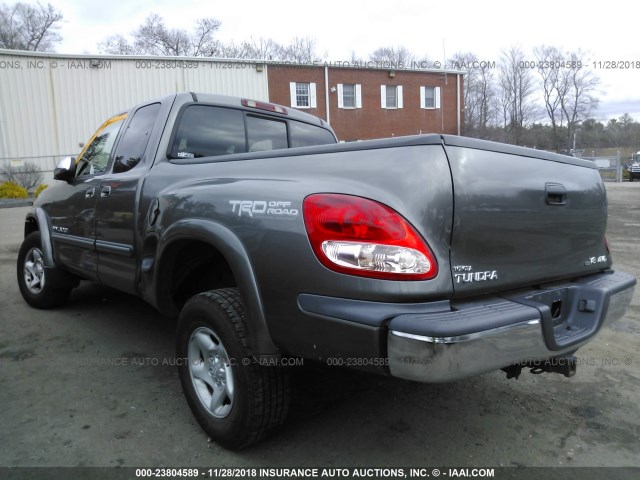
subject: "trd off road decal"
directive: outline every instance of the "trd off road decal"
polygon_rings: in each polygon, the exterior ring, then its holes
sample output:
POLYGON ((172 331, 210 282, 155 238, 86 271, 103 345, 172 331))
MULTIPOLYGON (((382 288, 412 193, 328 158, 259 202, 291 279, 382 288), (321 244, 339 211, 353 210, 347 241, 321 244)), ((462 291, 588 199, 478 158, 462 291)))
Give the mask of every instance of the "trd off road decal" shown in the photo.
POLYGON ((252 200, 230 200, 229 203, 232 209, 232 212, 240 216, 246 215, 250 217, 259 216, 295 217, 299 215, 299 210, 295 208, 292 208, 292 202, 286 201, 274 201, 252 200))

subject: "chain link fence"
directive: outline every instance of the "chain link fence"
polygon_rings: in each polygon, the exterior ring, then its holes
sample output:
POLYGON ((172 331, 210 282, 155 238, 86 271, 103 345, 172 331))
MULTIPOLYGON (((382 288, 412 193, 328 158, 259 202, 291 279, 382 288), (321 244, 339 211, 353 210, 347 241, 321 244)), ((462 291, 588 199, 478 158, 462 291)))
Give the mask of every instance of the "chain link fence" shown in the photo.
POLYGON ((623 178, 623 172, 624 166, 619 151, 618 154, 614 156, 592 157, 581 156, 582 159, 593 161, 604 181, 622 182, 623 178))
POLYGON ((0 172, 11 171, 21 171, 26 174, 31 173, 40 173, 42 177, 41 182, 45 184, 50 184, 53 180, 53 173, 56 166, 61 159, 70 156, 75 156, 72 154, 65 155, 56 155, 31 157, 9 158, 0 158, 0 172), (24 168, 27 167, 33 167, 33 172, 24 168))

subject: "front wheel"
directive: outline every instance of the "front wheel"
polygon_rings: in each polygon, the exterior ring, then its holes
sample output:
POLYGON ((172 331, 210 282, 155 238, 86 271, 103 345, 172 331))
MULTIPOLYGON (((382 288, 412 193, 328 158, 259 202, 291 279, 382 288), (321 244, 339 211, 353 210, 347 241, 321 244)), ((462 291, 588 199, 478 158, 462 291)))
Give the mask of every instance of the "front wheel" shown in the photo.
POLYGON ((48 273, 53 270, 45 268, 42 250, 41 235, 39 231, 35 231, 28 235, 23 242, 20 248, 17 263, 17 279, 20 292, 27 303, 35 308, 46 309, 61 305, 68 299, 71 288, 57 288, 54 282, 50 281, 48 273))
POLYGON ((290 390, 287 372, 282 367, 261 365, 255 361, 250 350, 244 308, 237 289, 230 288, 205 292, 192 297, 185 305, 180 315, 177 336, 177 351, 180 379, 189 406, 201 426, 214 441, 227 448, 239 449, 260 441, 270 430, 284 422, 288 410, 290 390))

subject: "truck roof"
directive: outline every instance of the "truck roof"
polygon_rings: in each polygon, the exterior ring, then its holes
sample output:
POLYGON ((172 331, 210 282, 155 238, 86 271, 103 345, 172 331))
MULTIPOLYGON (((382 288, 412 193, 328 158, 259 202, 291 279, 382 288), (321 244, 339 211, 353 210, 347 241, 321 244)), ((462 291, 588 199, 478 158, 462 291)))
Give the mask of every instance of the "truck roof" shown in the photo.
POLYGON ((181 97, 190 97, 193 102, 219 105, 248 110, 254 110, 261 113, 266 113, 264 109, 248 107, 242 104, 242 100, 254 100, 259 103, 271 105, 276 105, 282 108, 286 113, 284 114, 273 111, 267 112, 271 115, 292 119, 319 126, 330 128, 328 123, 322 119, 316 116, 302 112, 293 108, 276 104, 271 102, 252 99, 244 97, 237 97, 217 94, 186 92, 182 92, 175 94, 167 95, 158 99, 160 101, 168 101, 181 97))

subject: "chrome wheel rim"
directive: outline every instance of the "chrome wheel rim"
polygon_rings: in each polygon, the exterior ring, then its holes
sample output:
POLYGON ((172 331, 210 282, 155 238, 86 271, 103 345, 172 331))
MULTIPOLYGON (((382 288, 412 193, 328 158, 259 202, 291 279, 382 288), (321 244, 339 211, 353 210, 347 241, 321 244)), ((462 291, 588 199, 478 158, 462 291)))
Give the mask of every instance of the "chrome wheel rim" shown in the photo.
POLYGON ((40 249, 33 247, 27 253, 24 263, 24 275, 25 283, 30 293, 35 294, 40 294, 45 285, 45 273, 42 253, 40 249))
POLYGON ((228 355, 219 337, 210 329, 206 327, 200 327, 193 332, 189 340, 188 357, 188 363, 191 380, 198 397, 202 405, 208 413, 217 418, 224 418, 229 415, 233 406, 234 394, 234 378, 228 355))

